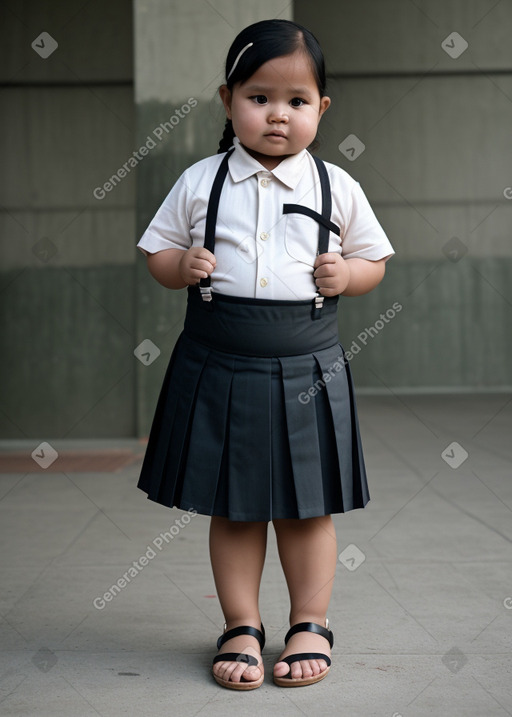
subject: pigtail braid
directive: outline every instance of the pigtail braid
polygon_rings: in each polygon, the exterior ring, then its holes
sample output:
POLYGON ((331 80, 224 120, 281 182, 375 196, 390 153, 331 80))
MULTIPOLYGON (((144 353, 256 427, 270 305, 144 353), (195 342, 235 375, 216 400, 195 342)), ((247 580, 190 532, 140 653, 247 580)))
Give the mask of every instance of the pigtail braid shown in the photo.
POLYGON ((223 135, 219 143, 219 148, 217 153, 223 153, 228 151, 232 145, 235 134, 233 130, 232 121, 229 119, 227 119, 225 125, 223 135))

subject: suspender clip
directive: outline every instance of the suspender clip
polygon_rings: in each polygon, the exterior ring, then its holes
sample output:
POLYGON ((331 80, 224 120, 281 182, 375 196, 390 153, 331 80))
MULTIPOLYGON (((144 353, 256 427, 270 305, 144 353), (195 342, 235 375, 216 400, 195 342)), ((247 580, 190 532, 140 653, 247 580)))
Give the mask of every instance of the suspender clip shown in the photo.
POLYGON ((210 286, 204 287, 201 286, 199 287, 201 295, 203 301, 207 302, 211 302, 212 300, 212 293, 211 288, 210 286))
POLYGON ((323 306, 325 297, 321 295, 317 295, 313 300, 312 319, 315 320, 320 318, 321 314, 321 310, 323 306))

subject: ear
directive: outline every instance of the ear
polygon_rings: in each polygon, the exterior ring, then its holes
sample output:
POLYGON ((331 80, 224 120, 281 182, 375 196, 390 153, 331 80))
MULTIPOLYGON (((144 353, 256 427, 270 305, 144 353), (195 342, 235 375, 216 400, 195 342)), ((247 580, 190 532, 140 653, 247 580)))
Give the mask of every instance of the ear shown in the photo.
POLYGON ((327 96, 323 96, 320 101, 319 116, 319 120, 321 117, 331 104, 331 98, 327 96))
POLYGON ((231 114, 231 105, 232 93, 225 84, 219 87, 219 94, 223 103, 226 113, 227 119, 232 119, 231 114))

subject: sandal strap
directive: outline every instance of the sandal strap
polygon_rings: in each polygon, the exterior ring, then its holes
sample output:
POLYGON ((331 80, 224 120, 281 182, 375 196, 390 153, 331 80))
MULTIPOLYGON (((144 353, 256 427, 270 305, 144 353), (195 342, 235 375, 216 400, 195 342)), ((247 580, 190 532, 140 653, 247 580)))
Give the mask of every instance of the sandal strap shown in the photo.
POLYGON ((248 635, 256 638, 257 639, 261 649, 263 649, 265 642, 265 631, 262 623, 261 626, 261 631, 251 626, 239 626, 231 629, 224 633, 218 638, 217 645, 218 650, 227 640, 240 635, 248 635))
POLYGON ((223 653, 214 657, 213 664, 222 661, 232 661, 242 663, 247 663, 248 666, 258 666, 259 664, 258 660, 254 656, 243 653, 223 653))
MULTIPOLYGON (((278 662, 286 662, 290 667, 292 663, 303 660, 321 659, 326 661, 328 667, 331 665, 331 659, 326 655, 322 653, 296 653, 283 658, 278 662)), ((283 677, 287 677, 289 673, 283 677)))
MULTIPOLYGON (((303 623, 298 623, 289 629, 285 637, 285 645, 293 635, 299 632, 307 631, 316 633, 328 640, 331 648, 333 647, 334 639, 332 631, 318 624, 310 622, 301 622, 303 623)), ((308 659, 307 657, 302 659, 308 659)))

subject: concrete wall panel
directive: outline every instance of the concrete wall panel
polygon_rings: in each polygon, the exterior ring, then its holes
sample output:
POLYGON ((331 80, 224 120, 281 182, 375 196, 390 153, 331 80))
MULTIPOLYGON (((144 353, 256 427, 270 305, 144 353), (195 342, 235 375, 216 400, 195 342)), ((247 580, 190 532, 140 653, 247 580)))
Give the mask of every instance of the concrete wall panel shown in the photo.
POLYGON ((131 84, 133 76, 131 3, 126 0, 110 0, 106 2, 83 2, 76 0, 69 2, 39 2, 35 0, 15 0, 1 4, 0 12, 0 83, 69 84, 73 85, 88 82, 131 84), (32 48, 32 44, 43 32, 48 33, 59 46, 48 58, 44 59, 32 48))
POLYGON ((404 309, 354 356, 353 368, 360 386, 375 389, 501 389, 512 386, 511 348, 512 192, 510 127, 512 118, 512 47, 507 37, 512 18, 512 7, 507 3, 465 2, 322 2, 313 5, 299 0, 295 4, 295 18, 315 33, 325 50, 332 106, 322 120, 320 156, 343 167, 361 184, 398 254, 388 263, 385 280, 371 294, 349 300, 340 320, 342 334, 349 343, 375 321, 381 311, 398 301, 404 309), (458 58, 452 58, 440 47, 441 40, 456 29, 470 44, 458 58), (352 133, 366 146, 363 152, 352 161, 341 152, 338 145, 352 133))
POLYGON ((133 172, 102 200, 94 199, 93 189, 105 182, 134 151, 131 3, 115 0, 111 4, 42 2, 28 1, 2 4, 0 26, 2 35, 0 147, 4 168, 0 190, 1 300, 0 319, 3 341, 0 370, 8 380, 2 382, 2 437, 26 438, 133 436, 135 431, 134 378, 134 226, 135 178, 133 172), (44 29, 58 41, 58 48, 45 60, 31 48, 31 43, 44 29))
MULTIPOLYGON (((294 4, 296 20, 312 30, 321 39, 330 74, 422 73, 433 68, 442 72, 453 72, 501 69, 508 70, 512 63, 512 46, 510 42, 510 4, 493 0, 376 0, 320 0, 314 3, 304 0, 297 0, 294 4), (469 44, 463 53, 455 58, 446 53, 440 44, 455 31, 469 44)), ((454 44, 453 53, 458 49, 451 38, 447 44, 454 44)))
POLYGON ((100 201, 93 196, 94 188, 101 186, 130 159, 135 148, 133 143, 134 127, 133 94, 131 88, 41 88, 8 88, 0 91, 0 100, 5 108, 0 121, 0 150, 6 167, 0 187, 0 202, 11 209, 19 209, 29 205, 36 210, 51 207, 59 209, 88 207, 102 209, 106 206, 125 206, 134 200, 135 172, 130 170, 118 185, 100 201))
POLYGON ((210 3, 199 0, 189 0, 185 3, 180 0, 136 0, 134 4, 135 11, 136 85, 136 103, 151 101, 172 102, 175 98, 190 97, 209 100, 223 80, 223 64, 229 48, 237 33, 246 26, 263 19, 278 17, 291 19, 292 5, 288 0, 265 1, 257 3, 241 3, 234 0, 216 0, 210 3))
POLYGON ((377 201, 394 201, 402 195, 414 205, 432 202, 504 202, 503 190, 511 184, 512 146, 509 135, 512 124, 512 75, 491 77, 477 75, 456 77, 398 78, 329 80, 329 93, 333 102, 320 124, 323 139, 321 154, 359 177, 377 201), (367 148, 355 161, 349 161, 337 147, 350 134, 355 134, 367 148))

